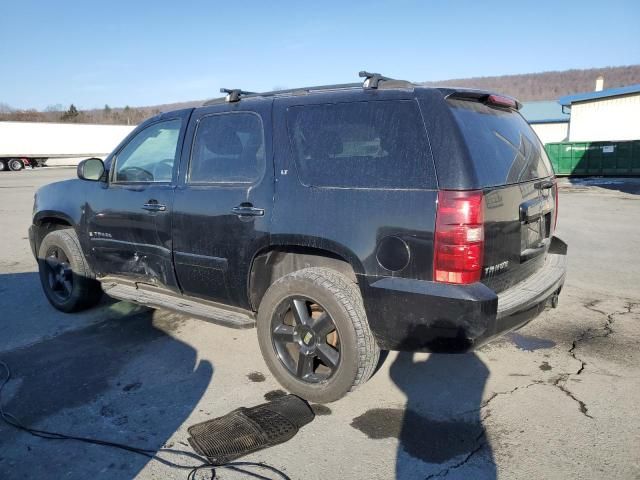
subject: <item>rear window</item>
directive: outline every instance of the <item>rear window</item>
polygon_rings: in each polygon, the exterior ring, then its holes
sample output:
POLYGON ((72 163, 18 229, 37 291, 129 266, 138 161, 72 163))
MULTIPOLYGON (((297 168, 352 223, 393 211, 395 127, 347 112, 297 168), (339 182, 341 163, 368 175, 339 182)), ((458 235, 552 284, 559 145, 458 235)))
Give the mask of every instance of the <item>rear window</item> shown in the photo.
POLYGON ((429 146, 424 126, 417 103, 408 99, 407 101, 374 101, 300 106, 290 107, 287 113, 288 129, 301 182, 308 186, 347 188, 434 188, 435 184, 429 146))
POLYGON ((466 142, 481 185, 485 187, 523 182, 549 176, 553 171, 543 146, 531 128, 521 115, 513 111, 493 108, 481 103, 473 101, 449 99, 449 104, 466 142))

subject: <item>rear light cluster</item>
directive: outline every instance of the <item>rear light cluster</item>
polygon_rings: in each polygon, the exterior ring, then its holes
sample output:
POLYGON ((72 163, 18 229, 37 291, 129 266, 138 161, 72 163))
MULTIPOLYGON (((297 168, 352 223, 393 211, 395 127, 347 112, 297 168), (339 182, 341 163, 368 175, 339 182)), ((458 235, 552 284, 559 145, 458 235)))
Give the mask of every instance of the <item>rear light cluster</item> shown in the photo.
POLYGON ((434 254, 434 281, 461 284, 467 284, 479 281, 481 277, 483 260, 484 246, 483 199, 483 191, 458 191, 440 190, 438 194, 438 202, 436 220, 434 254))

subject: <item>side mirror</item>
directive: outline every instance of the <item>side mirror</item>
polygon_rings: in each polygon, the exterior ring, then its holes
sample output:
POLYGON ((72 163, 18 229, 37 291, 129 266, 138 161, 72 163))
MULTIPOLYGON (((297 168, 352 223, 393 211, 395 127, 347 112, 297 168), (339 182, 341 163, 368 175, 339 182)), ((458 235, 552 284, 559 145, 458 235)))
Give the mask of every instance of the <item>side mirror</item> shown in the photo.
POLYGON ((90 158, 82 161, 78 164, 77 171, 77 177, 83 180, 94 181, 99 181, 103 179, 105 172, 105 168, 104 164, 102 160, 98 158, 90 158))

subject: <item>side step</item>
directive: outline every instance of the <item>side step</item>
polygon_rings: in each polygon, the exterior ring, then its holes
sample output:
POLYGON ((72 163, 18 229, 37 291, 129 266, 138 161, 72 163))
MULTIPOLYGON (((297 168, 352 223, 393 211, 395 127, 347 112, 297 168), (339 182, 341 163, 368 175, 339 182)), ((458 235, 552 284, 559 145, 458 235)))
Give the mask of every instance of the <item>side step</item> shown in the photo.
POLYGON ((255 327, 255 318, 252 312, 232 308, 222 305, 190 297, 181 296, 150 286, 138 283, 122 283, 102 279, 102 288, 106 294, 117 299, 132 302, 146 306, 171 310, 214 323, 235 328, 250 328, 255 327))

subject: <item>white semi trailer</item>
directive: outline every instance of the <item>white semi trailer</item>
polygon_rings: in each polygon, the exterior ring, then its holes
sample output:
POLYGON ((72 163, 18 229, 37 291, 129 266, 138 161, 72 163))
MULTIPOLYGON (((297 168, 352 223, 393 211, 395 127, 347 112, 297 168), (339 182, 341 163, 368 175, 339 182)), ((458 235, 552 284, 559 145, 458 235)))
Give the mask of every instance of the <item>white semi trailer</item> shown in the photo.
POLYGON ((76 124, 32 122, 0 122, 0 171, 9 170, 20 170, 27 166, 42 166, 50 159, 55 159, 59 163, 73 164, 82 159, 93 157, 106 157, 136 126, 76 124))

